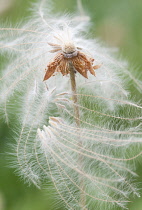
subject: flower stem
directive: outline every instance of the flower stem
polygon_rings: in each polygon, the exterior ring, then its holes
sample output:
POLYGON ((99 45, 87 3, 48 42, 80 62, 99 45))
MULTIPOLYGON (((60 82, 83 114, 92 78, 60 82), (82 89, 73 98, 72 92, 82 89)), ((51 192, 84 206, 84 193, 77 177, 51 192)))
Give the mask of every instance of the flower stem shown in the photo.
MULTIPOLYGON (((78 101, 77 94, 76 82, 75 77, 75 69, 72 63, 72 62, 69 63, 70 77, 71 85, 72 95, 73 105, 75 120, 76 125, 79 129, 80 125, 80 118, 79 107, 76 105, 78 101)), ((79 185, 82 190, 80 194, 80 206, 83 208, 81 209, 86 209, 86 197, 84 192, 82 191, 85 191, 85 185, 83 176, 82 176, 80 177, 79 178, 79 185)), ((83 156, 79 154, 78 159, 78 163, 80 170, 83 166, 83 156)), ((81 147, 82 147, 82 142, 80 138, 79 137, 78 146, 81 147)))

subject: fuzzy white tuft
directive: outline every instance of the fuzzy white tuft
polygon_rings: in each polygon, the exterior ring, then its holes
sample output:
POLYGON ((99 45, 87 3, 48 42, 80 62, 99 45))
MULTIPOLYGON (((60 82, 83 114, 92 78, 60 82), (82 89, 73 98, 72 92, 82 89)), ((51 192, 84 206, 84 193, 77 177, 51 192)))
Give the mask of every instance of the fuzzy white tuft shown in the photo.
POLYGON ((6 57, 8 62, 3 69, 0 79, 0 83, 1 111, 8 123, 10 113, 12 112, 19 117, 20 131, 18 127, 16 133, 18 133, 16 151, 17 163, 16 167, 19 174, 24 177, 26 181, 31 182, 39 186, 47 183, 49 178, 51 179, 57 192, 64 203, 67 209, 91 209, 104 208, 108 209, 113 205, 118 205, 125 208, 129 199, 129 195, 134 194, 139 195, 135 186, 132 180, 135 175, 133 171, 133 165, 128 163, 141 155, 141 151, 135 146, 142 142, 141 121, 141 113, 142 107, 137 103, 130 100, 130 93, 126 90, 128 82, 134 83, 140 93, 142 90, 141 82, 132 75, 128 69, 127 64, 117 60, 111 56, 111 51, 103 47, 95 40, 84 38, 82 31, 85 32, 88 22, 83 23, 85 16, 72 18, 72 22, 69 16, 53 17, 49 13, 50 9, 48 3, 40 6, 39 14, 31 18, 28 23, 19 28, 0 28, 0 53, 6 57), (89 75, 89 80, 85 79, 77 73, 76 75, 77 93, 78 102, 74 104, 70 87, 70 81, 69 76, 63 76, 58 73, 45 82, 43 80, 45 73, 45 69, 54 56, 50 51, 53 49, 50 43, 54 43, 56 49, 69 53, 79 48, 88 56, 94 58, 96 64, 102 64, 101 68, 96 71, 96 77, 89 75), (83 207, 80 201, 80 193, 85 194, 86 202, 83 207), (78 107, 80 114, 79 120, 73 110, 73 106, 78 107), (77 127, 75 123, 77 119, 80 123, 80 127, 77 127), (83 178, 84 188, 79 184, 83 178), (48 15, 43 11, 48 8, 48 15), (79 157, 82 157, 82 164, 80 164, 79 157), (77 143, 81 140, 81 144, 77 143))

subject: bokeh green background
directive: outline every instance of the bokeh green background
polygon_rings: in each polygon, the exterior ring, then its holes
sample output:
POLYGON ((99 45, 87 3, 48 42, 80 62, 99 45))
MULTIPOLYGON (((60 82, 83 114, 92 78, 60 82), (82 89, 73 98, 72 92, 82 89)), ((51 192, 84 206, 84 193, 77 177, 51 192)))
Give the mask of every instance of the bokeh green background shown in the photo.
MULTIPOLYGON (((87 14, 91 15, 92 26, 90 33, 90 37, 97 37, 107 45, 111 47, 118 47, 121 57, 128 60, 133 72, 137 67, 137 76, 142 80, 142 0, 82 0, 84 8, 87 14)), ((0 210, 54 210, 54 207, 51 207, 54 199, 43 191, 31 186, 30 187, 24 184, 22 180, 14 174, 14 170, 9 168, 10 162, 7 157, 8 148, 8 144, 12 139, 11 135, 9 131, 9 127, 2 121, 0 123, 0 210)), ((4 10, 2 7, 4 1, 7 5, 9 1, 0 0, 0 18, 0 22, 18 23, 24 20, 24 21, 30 18, 30 13, 31 3, 37 1, 27 0, 13 0, 12 4, 4 10)), ((54 6, 53 14, 57 12, 66 13, 73 13, 77 11, 77 7, 76 0, 53 0, 54 6)), ((135 198, 129 206, 129 210, 142 210, 142 198, 135 198)), ((137 181, 140 182, 138 187, 142 188, 142 164, 140 160, 139 163, 136 164, 138 176, 137 181)), ((134 92, 136 98, 141 100, 140 95, 136 95, 134 92)), ((99 208, 94 210, 100 210, 99 208)), ((62 210, 62 208, 57 209, 62 210)), ((87 34, 89 33, 87 30, 87 34)), ((141 192, 142 195, 142 189, 141 192)))

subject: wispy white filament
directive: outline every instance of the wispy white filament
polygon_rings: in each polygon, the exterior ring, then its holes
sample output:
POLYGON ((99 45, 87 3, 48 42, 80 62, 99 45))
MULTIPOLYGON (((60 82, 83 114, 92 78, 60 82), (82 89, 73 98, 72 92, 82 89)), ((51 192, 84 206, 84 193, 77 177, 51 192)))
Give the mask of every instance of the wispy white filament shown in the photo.
MULTIPOLYGON (((138 147, 142 142, 142 133, 141 129, 142 125, 142 108, 140 104, 131 100, 131 94, 127 90, 127 85, 130 81, 140 94, 142 90, 141 82, 131 74, 126 63, 120 61, 112 57, 110 50, 102 46, 95 40, 84 38, 83 34, 88 26, 88 20, 82 11, 82 19, 77 16, 71 18, 67 16, 53 17, 53 14, 49 15, 50 9, 48 2, 44 2, 40 7, 38 15, 33 15, 27 24, 18 28, 8 28, 4 26, 0 28, 0 51, 1 55, 7 58, 8 63, 3 64, 2 71, 0 78, 0 96, 1 112, 8 123, 11 117, 11 112, 15 114, 18 118, 19 126, 16 130, 17 138, 17 142, 15 151, 17 172, 28 182, 32 182, 39 187, 48 184, 48 180, 51 179, 59 197, 64 202, 67 209, 101 209, 105 206, 107 210, 114 205, 126 208, 131 194, 139 195, 137 188, 133 181, 133 177, 136 176, 132 161, 139 157, 142 153, 138 147), (95 58, 95 64, 102 64, 101 68, 96 71, 96 77, 89 75, 89 80, 85 79, 77 73, 76 76, 78 102, 74 104, 70 87, 70 80, 69 76, 63 77, 59 72, 44 83, 43 80, 48 63, 53 60, 55 54, 49 52, 53 49, 49 42, 57 45, 64 49, 65 44, 71 42, 88 56, 95 58), (86 197, 86 204, 83 208, 80 203, 80 192, 84 193, 86 197), (78 107, 81 117, 77 120, 73 110, 73 106, 78 107), (83 177, 85 186, 83 189, 79 183, 80 177, 83 177), (79 154, 83 157, 83 164, 81 168, 78 159, 79 154), (80 127, 76 127, 75 120, 80 121, 80 127), (77 144, 80 139, 82 144, 77 144), (83 23, 81 19, 87 21, 83 23)), ((80 7, 80 1, 78 3, 80 7)))

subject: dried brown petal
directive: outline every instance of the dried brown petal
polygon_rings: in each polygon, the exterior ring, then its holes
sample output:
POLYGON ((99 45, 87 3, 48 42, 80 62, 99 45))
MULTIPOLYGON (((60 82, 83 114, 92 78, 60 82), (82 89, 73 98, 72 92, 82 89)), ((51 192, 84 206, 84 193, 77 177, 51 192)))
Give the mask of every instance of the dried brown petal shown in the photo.
POLYGON ((86 70, 85 65, 84 61, 83 61, 80 59, 79 59, 78 55, 76 58, 75 56, 72 60, 73 65, 76 70, 83 76, 86 78, 88 78, 87 73, 87 68, 86 70))
POLYGON ((84 53, 80 52, 79 53, 80 60, 81 58, 85 63, 85 68, 90 71, 91 74, 95 76, 96 76, 95 73, 95 72, 92 65, 94 60, 95 59, 90 58, 89 60, 87 57, 84 53))
POLYGON ((63 59, 60 63, 57 69, 57 71, 62 73, 63 76, 68 74, 69 73, 68 64, 68 60, 64 58, 63 59))
POLYGON ((48 67, 45 75, 43 81, 44 81, 48 79, 53 75, 56 70, 56 69, 60 63, 63 58, 63 55, 60 53, 56 55, 53 61, 54 62, 50 62, 47 67, 48 67))
POLYGON ((88 68, 88 69, 92 75, 96 76, 95 72, 92 65, 91 64, 88 68))
POLYGON ((50 78, 54 73, 56 68, 52 68, 54 67, 50 66, 50 63, 48 67, 48 68, 44 77, 43 81, 44 81, 50 78))

